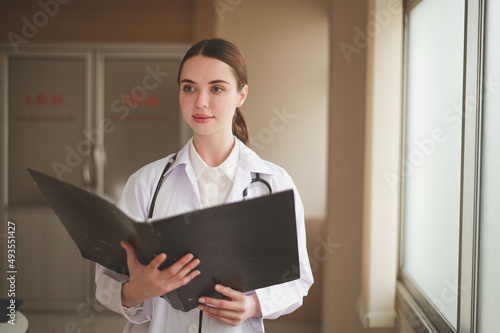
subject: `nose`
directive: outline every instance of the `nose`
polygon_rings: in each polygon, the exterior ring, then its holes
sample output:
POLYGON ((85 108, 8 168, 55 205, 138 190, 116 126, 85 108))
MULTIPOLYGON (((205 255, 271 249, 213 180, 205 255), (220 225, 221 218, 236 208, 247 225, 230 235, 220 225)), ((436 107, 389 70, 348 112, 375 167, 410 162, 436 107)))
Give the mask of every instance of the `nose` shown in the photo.
POLYGON ((209 106, 208 97, 209 99, 208 93, 201 90, 198 94, 195 103, 195 107, 198 108, 206 108, 209 106))

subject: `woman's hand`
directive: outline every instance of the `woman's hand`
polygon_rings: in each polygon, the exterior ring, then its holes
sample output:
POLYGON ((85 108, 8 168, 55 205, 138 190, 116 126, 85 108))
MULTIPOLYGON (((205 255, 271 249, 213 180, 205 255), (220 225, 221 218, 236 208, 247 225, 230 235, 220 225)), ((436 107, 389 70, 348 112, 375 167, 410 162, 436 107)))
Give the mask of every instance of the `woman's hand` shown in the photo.
POLYGON ((133 307, 138 305, 144 301, 164 294, 185 285, 201 273, 199 270, 194 270, 200 263, 199 259, 194 259, 193 254, 187 254, 169 267, 160 271, 159 266, 166 260, 167 256, 163 253, 158 255, 147 265, 143 265, 137 260, 134 249, 131 245, 126 242, 121 242, 122 247, 127 251, 127 264, 130 276, 130 280, 125 283, 122 288, 122 296, 121 294, 122 304, 126 307, 133 307))
POLYGON ((233 326, 239 325, 251 317, 259 317, 262 315, 260 305, 257 294, 246 295, 238 291, 217 284, 214 289, 228 298, 228 299, 223 300, 206 297, 199 298, 199 303, 203 304, 198 306, 198 309, 202 311, 207 315, 223 323, 233 326))

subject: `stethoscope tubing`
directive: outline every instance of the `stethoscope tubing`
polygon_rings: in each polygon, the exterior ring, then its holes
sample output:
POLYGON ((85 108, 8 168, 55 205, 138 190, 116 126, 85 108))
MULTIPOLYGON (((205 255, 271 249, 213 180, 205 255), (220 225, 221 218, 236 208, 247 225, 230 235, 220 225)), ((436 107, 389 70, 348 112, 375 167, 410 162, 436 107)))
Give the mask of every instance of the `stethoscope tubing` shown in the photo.
MULTIPOLYGON (((177 154, 175 154, 169 161, 162 172, 154 193, 150 206, 148 214, 148 219, 152 218, 155 206, 155 204, 159 191, 166 176, 168 170, 175 161, 177 154)), ((260 177, 260 173, 256 173, 251 182, 243 191, 242 195, 244 200, 246 200, 248 195, 248 187, 252 184, 257 182, 261 182, 267 187, 269 194, 272 194, 272 188, 270 184, 265 180, 260 177)))

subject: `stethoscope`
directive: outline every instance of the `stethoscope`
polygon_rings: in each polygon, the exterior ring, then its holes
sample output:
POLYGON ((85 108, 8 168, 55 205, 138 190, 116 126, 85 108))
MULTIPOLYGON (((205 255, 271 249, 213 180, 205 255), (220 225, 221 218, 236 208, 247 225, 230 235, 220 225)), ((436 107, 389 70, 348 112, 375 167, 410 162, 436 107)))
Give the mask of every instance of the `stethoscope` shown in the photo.
MULTIPOLYGON (((170 167, 175 161, 177 154, 175 154, 169 161, 162 172, 162 173, 155 190, 150 206, 148 217, 148 220, 152 218, 156 200, 158 194, 167 172, 170 167)), ((244 200, 246 200, 248 195, 248 190, 253 184, 260 183, 264 184, 268 190, 268 194, 272 194, 272 189, 270 184, 265 180, 261 178, 259 173, 256 173, 252 179, 250 184, 244 189, 242 195, 244 200)))

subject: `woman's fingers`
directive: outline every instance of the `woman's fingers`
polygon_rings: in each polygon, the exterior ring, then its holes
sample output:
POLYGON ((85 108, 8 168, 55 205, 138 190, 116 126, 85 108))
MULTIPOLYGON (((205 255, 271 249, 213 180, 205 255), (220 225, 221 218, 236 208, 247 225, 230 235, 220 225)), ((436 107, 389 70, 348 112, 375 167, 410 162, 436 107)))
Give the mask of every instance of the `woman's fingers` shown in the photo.
POLYGON ((169 267, 163 270, 159 270, 160 265, 166 260, 167 256, 164 252, 152 259, 148 265, 142 265, 137 259, 133 246, 126 242, 121 242, 122 247, 127 251, 127 263, 129 270, 130 280, 124 284, 122 291, 122 302, 125 306, 129 304, 132 306, 148 299, 159 296, 185 285, 201 273, 195 269, 200 263, 200 259, 194 259, 193 254, 187 254, 169 267))
POLYGON ((167 256, 165 253, 161 253, 151 260, 148 265, 142 265, 137 259, 133 246, 123 240, 121 244, 127 253, 127 263, 131 276, 140 281, 151 283, 160 287, 161 291, 159 292, 169 291, 185 285, 201 273, 199 270, 194 270, 200 263, 200 259, 195 259, 192 254, 187 254, 169 267, 163 270, 159 270, 160 265, 166 260, 167 256), (153 282, 155 280, 158 282, 153 282))
POLYGON ((234 300, 243 300, 245 297, 246 296, 242 293, 229 287, 223 286, 219 284, 218 283, 215 287, 215 290, 225 296, 234 300))
POLYGON ((204 312, 209 316, 223 323, 235 326, 240 324, 249 318, 261 316, 260 304, 255 293, 248 296, 240 292, 221 285, 216 285, 214 289, 229 298, 224 300, 223 300, 206 297, 202 297, 198 300, 200 304, 197 308, 204 312))
POLYGON ((191 272, 200 264, 200 260, 198 259, 194 259, 191 261, 183 267, 177 273, 178 276, 185 276, 189 274, 191 272))
POLYGON ((176 289, 181 287, 187 284, 192 280, 199 275, 200 275, 200 270, 195 270, 197 271, 192 271, 192 272, 185 276, 176 276, 172 278, 169 279, 174 281, 170 285, 172 289, 176 289))
POLYGON ((243 312, 238 312, 212 307, 214 306, 199 306, 198 308, 206 315, 215 319, 221 322, 229 325, 236 326, 245 320, 243 320, 243 312))
POLYGON ((228 310, 232 312, 245 312, 245 298, 246 296, 242 293, 233 289, 219 285, 215 285, 215 290, 219 292, 229 299, 218 299, 206 297, 199 298, 199 303, 206 304, 210 304, 210 307, 205 307, 207 311, 220 316, 227 316, 228 312, 222 310, 228 310))
MULTIPOLYGON (((186 254, 180 259, 165 270, 163 271, 169 270, 165 274, 171 275, 175 275, 181 272, 181 275, 185 275, 195 268, 200 262, 198 258, 193 260, 194 256, 191 254, 186 254)), ((132 267, 136 267, 139 265, 143 266, 138 260, 135 253, 135 249, 128 242, 122 241, 121 246, 126 250, 127 256, 127 262, 130 270, 130 264, 132 267)), ((161 253, 154 257, 147 266, 152 269, 158 269, 161 264, 167 259, 167 254, 161 253)))
POLYGON ((162 253, 159 254, 155 256, 155 259, 154 257, 148 265, 150 269, 158 269, 161 264, 166 260, 167 256, 166 254, 162 253))
POLYGON ((212 305, 216 307, 223 308, 236 311, 243 311, 240 303, 245 301, 245 295, 238 291, 234 290, 229 287, 226 287, 218 284, 215 286, 215 290, 220 293, 229 298, 227 299, 229 300, 210 298, 206 297, 200 298, 199 302, 212 305))
POLYGON ((200 263, 199 259, 194 259, 194 256, 191 254, 186 254, 184 256, 169 267, 162 271, 162 274, 165 275, 176 276, 174 275, 184 276, 186 275, 192 270, 200 263))
MULTIPOLYGON (((143 266, 138 260, 136 256, 134 247, 127 242, 123 241, 122 240, 121 245, 126 251, 127 255, 127 264, 129 268, 129 270, 132 269, 143 266)), ((151 260, 148 266, 153 269, 158 269, 158 268, 166 259, 166 254, 162 253, 161 253, 151 260)))

